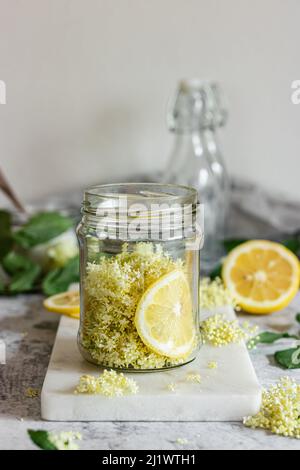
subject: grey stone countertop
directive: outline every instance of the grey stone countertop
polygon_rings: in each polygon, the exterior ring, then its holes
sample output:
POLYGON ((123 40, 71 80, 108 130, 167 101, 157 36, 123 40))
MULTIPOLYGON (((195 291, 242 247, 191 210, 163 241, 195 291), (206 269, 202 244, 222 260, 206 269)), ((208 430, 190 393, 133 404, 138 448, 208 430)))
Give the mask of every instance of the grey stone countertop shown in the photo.
MULTIPOLYGON (((29 387, 41 390, 53 344, 59 319, 57 315, 45 311, 42 306, 42 295, 27 295, 14 298, 0 297, 0 338, 6 344, 6 364, 0 365, 0 449, 35 449, 27 436, 27 428, 59 431, 70 430, 82 432, 83 439, 80 445, 80 449, 105 449, 109 450, 156 449, 176 450, 191 449, 285 449, 300 450, 300 441, 293 439, 276 436, 261 430, 254 430, 244 427, 242 423, 220 423, 182 422, 178 423, 162 422, 125 422, 61 423, 41 421, 40 412, 40 397, 28 398, 25 392, 29 387), (187 445, 177 444, 177 438, 187 439, 187 445)), ((262 346, 251 352, 253 362, 262 386, 268 386, 276 382, 280 377, 288 375, 300 381, 300 370, 286 372, 276 366, 271 355, 276 349, 285 348, 288 340, 284 340, 275 346, 262 346)), ((277 331, 296 330, 295 313, 300 310, 300 294, 284 312, 275 313, 271 316, 255 317, 246 317, 252 321, 258 323, 261 329, 271 328, 277 331)))
MULTIPOLYGON (((137 449, 241 449, 245 450, 258 449, 271 449, 300 450, 300 441, 295 439, 280 437, 261 430, 248 429, 241 423, 194 423, 147 422, 49 423, 41 420, 40 409, 40 397, 28 398, 25 392, 29 387, 41 390, 55 337, 59 319, 57 315, 46 312, 42 306, 42 295, 27 295, 13 298, 0 297, 0 340, 4 341, 6 346, 6 365, 0 365, 0 449, 35 449, 27 436, 27 428, 59 431, 72 430, 81 432, 83 437, 80 447, 84 449, 110 449, 114 450, 137 449), (183 446, 177 443, 178 438, 187 439, 187 444, 183 446)), ((228 236, 239 238, 267 238, 279 240, 299 231, 299 204, 293 204, 286 201, 280 196, 275 199, 252 185, 236 182, 232 189, 232 200, 228 236)), ((270 346, 262 346, 251 352, 251 357, 261 384, 266 387, 276 383, 281 376, 291 376, 300 382, 300 369, 292 371, 284 371, 275 365, 272 355, 278 349, 283 349, 290 344, 287 339, 270 346)), ((299 294, 285 311, 262 317, 248 316, 247 319, 258 324, 261 330, 272 329, 277 332, 296 329, 295 314, 300 311, 300 294, 299 294)), ((77 215, 81 197, 81 191, 77 191, 72 194, 64 195, 41 202, 41 208, 55 209, 67 207, 77 215)))

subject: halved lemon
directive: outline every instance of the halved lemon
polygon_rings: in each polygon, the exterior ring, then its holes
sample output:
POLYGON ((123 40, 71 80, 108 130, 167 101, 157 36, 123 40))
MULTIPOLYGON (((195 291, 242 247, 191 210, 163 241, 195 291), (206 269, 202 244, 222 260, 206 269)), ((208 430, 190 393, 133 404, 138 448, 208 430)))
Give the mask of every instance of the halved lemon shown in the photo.
POLYGON ((46 299, 43 304, 46 309, 52 312, 63 314, 70 316, 74 318, 79 318, 80 306, 80 298, 79 291, 70 291, 55 295, 52 296, 46 299))
POLYGON ((190 289, 188 282, 184 273, 180 270, 174 270, 161 278, 149 287, 142 297, 137 308, 135 318, 135 324, 139 335, 144 344, 151 350, 158 354, 173 358, 181 358, 188 355, 192 350, 195 338, 195 332, 192 303, 190 289))
POLYGON ((226 258, 223 265, 222 276, 225 285, 231 290, 240 306, 246 311, 251 313, 260 314, 270 313, 285 308, 296 294, 299 288, 300 272, 300 267, 298 258, 289 250, 279 243, 263 240, 253 240, 242 244, 233 249, 226 258))

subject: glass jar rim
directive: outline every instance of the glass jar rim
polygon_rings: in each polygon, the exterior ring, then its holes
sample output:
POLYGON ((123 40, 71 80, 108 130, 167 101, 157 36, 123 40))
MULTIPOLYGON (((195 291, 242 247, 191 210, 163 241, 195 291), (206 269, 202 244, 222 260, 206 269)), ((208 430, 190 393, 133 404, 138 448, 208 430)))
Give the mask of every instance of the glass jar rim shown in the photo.
POLYGON ((153 203, 158 202, 169 202, 181 204, 196 203, 198 194, 195 188, 188 186, 174 184, 154 183, 147 182, 145 183, 134 182, 132 183, 117 183, 94 185, 84 191, 84 200, 88 201, 92 198, 97 198, 105 200, 110 199, 118 199, 121 197, 128 197, 131 201, 136 200, 136 202, 145 202, 145 201, 153 203))
POLYGON ((192 187, 172 184, 154 183, 113 183, 115 184, 97 185, 85 191, 82 209, 83 216, 82 223, 93 230, 97 229, 99 238, 108 237, 113 239, 120 238, 128 240, 127 236, 131 239, 145 238, 145 233, 149 239, 162 240, 169 240, 177 238, 193 238, 194 234, 199 232, 198 217, 197 190, 192 187))

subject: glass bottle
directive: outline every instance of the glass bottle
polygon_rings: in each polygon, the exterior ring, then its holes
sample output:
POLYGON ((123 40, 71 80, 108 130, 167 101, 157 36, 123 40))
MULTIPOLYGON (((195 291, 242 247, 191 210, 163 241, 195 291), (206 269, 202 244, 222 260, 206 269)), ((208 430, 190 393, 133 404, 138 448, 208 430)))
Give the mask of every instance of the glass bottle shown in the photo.
POLYGON ((94 187, 85 192, 82 213, 82 220, 77 229, 81 255, 80 278, 81 294, 80 323, 78 342, 81 353, 88 361, 103 367, 133 371, 149 371, 162 370, 186 364, 195 358, 200 345, 199 314, 199 253, 203 233, 196 218, 197 212, 197 192, 192 188, 182 186, 145 183, 103 185, 94 187))
POLYGON ((216 83, 197 80, 187 80, 180 83, 168 116, 168 127, 175 135, 175 142, 167 168, 160 178, 161 181, 191 186, 197 189, 199 201, 204 205, 204 221, 205 239, 201 259, 201 270, 206 273, 210 272, 217 264, 224 253, 222 241, 225 236, 226 219, 228 214, 229 196, 229 180, 216 135, 217 129, 225 124, 227 117, 222 101, 220 90, 216 83))

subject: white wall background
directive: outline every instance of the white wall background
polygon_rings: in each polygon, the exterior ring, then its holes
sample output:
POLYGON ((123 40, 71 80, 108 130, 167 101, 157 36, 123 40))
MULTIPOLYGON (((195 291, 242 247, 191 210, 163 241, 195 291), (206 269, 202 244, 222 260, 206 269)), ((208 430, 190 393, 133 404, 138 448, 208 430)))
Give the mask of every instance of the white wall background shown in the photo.
POLYGON ((110 179, 115 176, 126 178, 133 172, 156 170, 166 163, 171 141, 165 123, 166 105, 178 79, 185 77, 215 78, 222 84, 230 105, 230 120, 223 134, 223 147, 230 172, 257 182, 269 189, 277 189, 300 201, 300 107, 291 103, 291 81, 300 78, 300 0, 0 0, 0 78, 7 84, 7 105, 0 105, 0 165, 25 199, 31 200, 52 192, 110 179))

